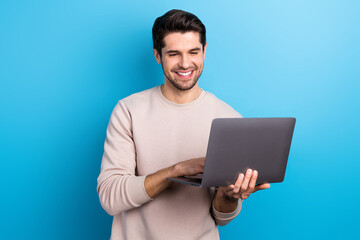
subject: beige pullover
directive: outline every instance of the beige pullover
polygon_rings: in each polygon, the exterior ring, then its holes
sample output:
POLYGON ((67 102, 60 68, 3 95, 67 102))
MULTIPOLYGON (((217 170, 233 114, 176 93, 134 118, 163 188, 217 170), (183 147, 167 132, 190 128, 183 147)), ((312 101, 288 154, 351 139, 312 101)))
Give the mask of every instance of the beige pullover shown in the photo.
POLYGON ((200 96, 191 103, 183 104, 176 104, 166 99, 161 93, 160 85, 148 90, 134 94, 119 101, 112 112, 108 126, 97 189, 101 205, 113 218, 111 240, 126 239, 135 240, 148 239, 161 240, 182 239, 186 240, 197 239, 220 239, 216 224, 223 225, 231 221, 240 212, 242 203, 240 200, 237 209, 231 213, 221 213, 212 207, 213 189, 201 188, 182 184, 174 183, 167 189, 153 199, 148 196, 144 187, 144 180, 147 175, 185 160, 193 158, 204 157, 206 153, 211 123, 214 118, 229 117, 242 117, 235 110, 212 94, 203 90, 200 96))

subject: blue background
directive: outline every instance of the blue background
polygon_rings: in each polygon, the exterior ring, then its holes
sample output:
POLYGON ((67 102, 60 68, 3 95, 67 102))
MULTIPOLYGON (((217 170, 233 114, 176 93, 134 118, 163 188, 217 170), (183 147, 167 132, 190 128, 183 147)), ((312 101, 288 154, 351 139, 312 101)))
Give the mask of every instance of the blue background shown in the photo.
POLYGON ((1 199, 0 239, 109 239, 112 219, 100 206, 96 189, 96 180, 99 173, 106 128, 112 110, 118 100, 133 93, 150 88, 163 82, 163 74, 152 53, 151 29, 155 18, 175 7, 195 13, 207 27, 208 49, 204 72, 200 80, 200 86, 227 102, 245 117, 262 117, 295 116, 297 120, 285 182, 272 185, 271 189, 254 194, 244 202, 242 213, 231 224, 220 228, 221 239, 359 239, 359 193, 357 184, 359 167, 359 137, 360 23, 360 1, 282 1, 278 0, 250 1, 126 1, 95 0, 29 1, 11 1, 1 0, 0 5, 0 91, 1 117, 0 121, 1 199))

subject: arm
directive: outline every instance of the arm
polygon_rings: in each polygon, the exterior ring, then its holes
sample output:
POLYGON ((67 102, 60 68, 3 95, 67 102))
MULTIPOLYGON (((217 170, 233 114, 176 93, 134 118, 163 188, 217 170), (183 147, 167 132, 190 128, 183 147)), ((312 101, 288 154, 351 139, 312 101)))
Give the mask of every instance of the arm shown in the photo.
POLYGON ((233 184, 226 187, 219 187, 213 200, 212 213, 215 218, 216 223, 219 225, 226 225, 231 221, 240 213, 243 199, 247 199, 251 194, 259 190, 270 188, 270 184, 255 185, 258 176, 258 172, 251 169, 248 169, 245 175, 241 173, 238 177, 237 181, 233 184))
POLYGON ((129 210, 140 206, 151 200, 163 191, 170 186, 170 181, 166 180, 167 177, 174 177, 186 175, 194 175, 203 172, 204 162, 205 158, 201 158, 188 160, 158 171, 147 176, 135 176, 136 162, 136 157, 135 146, 132 137, 132 130, 131 117, 124 103, 120 100, 112 112, 107 130, 107 135, 104 146, 104 153, 101 166, 101 172, 98 178, 97 190, 99 195, 100 203, 107 213, 113 216, 118 214, 123 211, 129 210))
POLYGON ((224 196, 223 196, 217 192, 220 190, 217 189, 215 196, 212 203, 211 209, 211 213, 214 218, 216 224, 222 226, 223 226, 231 222, 240 212, 242 208, 242 199, 231 199, 224 196))
POLYGON ((165 179, 169 177, 189 176, 198 174, 203 173, 205 158, 203 157, 199 158, 192 159, 178 163, 168 168, 162 169, 153 174, 148 175, 145 179, 145 183, 144 183, 147 194, 152 198, 153 198, 170 186, 171 181, 165 179))
POLYGON ((122 101, 119 101, 112 112, 107 129, 107 134, 104 146, 104 152, 101 165, 101 171, 98 180, 97 191, 99 195, 100 203, 107 213, 113 216, 118 214, 123 211, 138 207, 152 199, 147 194, 144 187, 145 176, 135 176, 136 162, 135 144, 132 138, 132 126, 130 114, 125 105, 122 101))

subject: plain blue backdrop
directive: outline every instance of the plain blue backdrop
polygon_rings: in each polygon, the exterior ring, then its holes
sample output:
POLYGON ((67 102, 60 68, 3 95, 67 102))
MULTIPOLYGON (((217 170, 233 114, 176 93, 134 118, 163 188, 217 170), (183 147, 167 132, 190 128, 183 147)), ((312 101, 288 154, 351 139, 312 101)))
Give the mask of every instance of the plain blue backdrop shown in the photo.
POLYGON ((0 95, 1 112, 0 127, 1 190, 0 209, 0 239, 109 239, 112 219, 100 206, 96 189, 107 125, 112 110, 118 100, 136 92, 150 88, 163 82, 161 66, 156 64, 152 51, 151 27, 156 17, 175 7, 195 13, 207 27, 208 48, 204 71, 200 79, 200 87, 213 93, 228 103, 245 117, 271 117, 294 116, 297 120, 285 181, 280 184, 273 184, 270 190, 258 192, 245 201, 240 215, 228 225, 220 228, 221 239, 359 239, 359 192, 358 188, 359 156, 360 18, 360 1, 265 0, 261 1, 123 1, 107 0, 17 1, 1 0, 0 5, 0 95))

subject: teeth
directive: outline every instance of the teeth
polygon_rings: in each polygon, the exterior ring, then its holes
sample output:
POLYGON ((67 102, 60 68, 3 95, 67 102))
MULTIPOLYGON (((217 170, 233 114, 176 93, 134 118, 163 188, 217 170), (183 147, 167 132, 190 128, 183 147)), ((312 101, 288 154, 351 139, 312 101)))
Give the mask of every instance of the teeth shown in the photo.
POLYGON ((179 75, 186 76, 190 75, 192 72, 193 71, 188 71, 190 72, 184 73, 177 72, 179 75))

